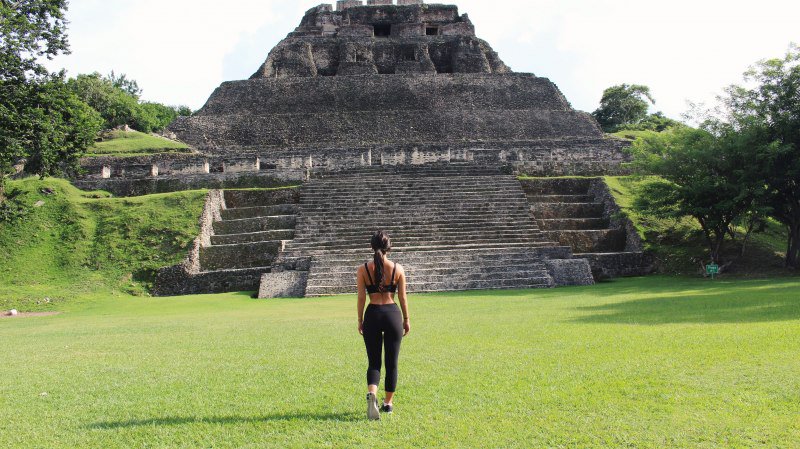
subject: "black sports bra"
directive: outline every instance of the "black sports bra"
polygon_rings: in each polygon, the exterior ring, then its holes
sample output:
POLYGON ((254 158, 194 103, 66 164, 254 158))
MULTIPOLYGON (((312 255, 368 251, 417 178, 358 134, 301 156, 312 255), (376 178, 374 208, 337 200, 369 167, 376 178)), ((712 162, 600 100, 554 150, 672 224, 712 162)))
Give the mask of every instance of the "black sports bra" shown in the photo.
MULTIPOLYGON (((370 284, 366 286, 366 290, 368 294, 382 293, 381 292, 378 285, 373 282, 368 266, 368 262, 364 264, 366 273, 368 277, 370 284)), ((397 264, 395 263, 391 278, 392 283, 384 286, 385 290, 383 292, 396 293, 398 285, 394 283, 395 276, 397 264)))

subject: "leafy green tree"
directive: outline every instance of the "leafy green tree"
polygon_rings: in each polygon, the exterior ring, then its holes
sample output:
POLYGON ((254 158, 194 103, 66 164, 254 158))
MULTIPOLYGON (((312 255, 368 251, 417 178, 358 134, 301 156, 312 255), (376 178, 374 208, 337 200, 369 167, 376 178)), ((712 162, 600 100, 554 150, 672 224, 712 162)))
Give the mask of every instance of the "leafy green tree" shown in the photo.
POLYGON ((82 99, 100 113, 105 122, 104 126, 108 129, 123 125, 128 125, 137 130, 143 132, 161 131, 179 116, 178 108, 151 102, 140 102, 138 98, 139 89, 136 81, 128 79, 124 75, 116 76, 113 71, 109 77, 105 77, 96 72, 92 74, 82 74, 68 81, 71 90, 82 99))
POLYGON ((800 268, 800 47, 793 44, 783 58, 762 60, 744 74, 749 87, 735 85, 728 88, 724 103, 728 116, 725 121, 743 132, 761 135, 761 143, 755 147, 761 150, 758 158, 766 162, 761 167, 761 177, 768 187, 769 195, 765 203, 772 208, 771 216, 786 226, 788 236, 786 262, 787 267, 800 268))
POLYGON ((82 74, 68 81, 69 88, 79 97, 93 108, 100 113, 105 122, 104 127, 112 128, 123 125, 133 125, 142 112, 137 98, 119 87, 115 86, 113 82, 98 73, 82 74))
POLYGON ((605 132, 616 132, 620 126, 638 124, 647 117, 649 105, 655 103, 648 87, 643 85, 633 85, 623 84, 610 87, 603 92, 599 108, 591 113, 605 132))
POLYGON ((750 215, 756 216, 757 206, 765 191, 763 181, 759 179, 757 171, 746 169, 752 164, 756 164, 752 143, 758 141, 757 136, 738 133, 731 129, 716 129, 714 133, 705 130, 679 126, 665 132, 644 137, 636 141, 632 148, 636 166, 643 172, 659 176, 663 179, 646 184, 638 193, 634 207, 642 213, 661 218, 693 217, 699 223, 706 241, 712 261, 719 262, 723 244, 728 236, 734 235, 733 225, 750 215))
POLYGON ((0 0, 0 203, 5 197, 5 179, 12 171, 15 164, 22 160, 27 160, 26 170, 42 176, 56 174, 68 168, 76 166, 79 157, 91 143, 99 127, 96 115, 76 97, 64 88, 63 74, 51 74, 40 62, 42 58, 51 59, 60 54, 68 52, 65 17, 66 0, 0 0))
POLYGON ((656 112, 645 117, 643 120, 636 124, 627 124, 621 125, 616 128, 616 131, 622 131, 626 130, 631 131, 649 131, 662 132, 673 127, 686 126, 681 122, 668 118, 661 112, 656 112))
POLYGON ((119 88, 138 99, 142 95, 142 90, 136 81, 128 78, 126 74, 116 75, 113 70, 107 78, 113 85, 115 87, 119 88))

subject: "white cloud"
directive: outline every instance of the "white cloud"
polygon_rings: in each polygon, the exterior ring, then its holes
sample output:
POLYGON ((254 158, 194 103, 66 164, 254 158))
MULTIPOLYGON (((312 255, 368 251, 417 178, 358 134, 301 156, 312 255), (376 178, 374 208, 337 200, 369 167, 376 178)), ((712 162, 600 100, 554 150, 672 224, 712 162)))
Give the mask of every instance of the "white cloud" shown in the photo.
MULTIPOLYGON (((515 71, 533 72, 554 80, 577 109, 594 110, 604 88, 623 82, 650 85, 658 102, 657 108, 676 118, 686 109, 686 100, 708 101, 727 84, 739 81, 745 68, 759 59, 783 55, 790 41, 800 42, 800 30, 794 22, 800 15, 800 2, 788 0, 763 0, 756 2, 721 0, 674 0, 666 3, 649 0, 509 0, 498 2, 479 0, 452 0, 474 21, 479 36, 487 40, 515 71)), ((212 2, 205 0, 73 0, 70 13, 73 56, 57 58, 53 67, 66 66, 72 75, 94 71, 127 73, 144 87, 146 99, 199 107, 218 84, 227 79, 244 79, 256 70, 272 47, 298 24, 304 11, 321 1, 239 0, 212 2)))

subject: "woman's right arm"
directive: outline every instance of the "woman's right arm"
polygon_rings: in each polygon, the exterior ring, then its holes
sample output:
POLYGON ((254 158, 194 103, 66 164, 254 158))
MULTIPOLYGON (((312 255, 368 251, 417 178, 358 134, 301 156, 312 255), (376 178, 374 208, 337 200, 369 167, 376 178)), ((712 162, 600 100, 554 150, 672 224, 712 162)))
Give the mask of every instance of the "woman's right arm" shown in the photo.
POLYGON ((358 297, 357 302, 358 324, 358 329, 359 333, 363 335, 363 322, 364 312, 366 300, 366 288, 362 271, 364 268, 362 265, 357 271, 357 287, 358 297))

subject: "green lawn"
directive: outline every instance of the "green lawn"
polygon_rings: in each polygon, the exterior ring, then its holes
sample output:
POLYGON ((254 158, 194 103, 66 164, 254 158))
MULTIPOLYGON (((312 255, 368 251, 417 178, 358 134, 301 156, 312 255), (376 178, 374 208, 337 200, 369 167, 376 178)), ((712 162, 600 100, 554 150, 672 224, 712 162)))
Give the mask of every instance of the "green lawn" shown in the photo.
POLYGON ((468 448, 751 448, 800 448, 800 279, 716 281, 662 277, 619 280, 590 287, 548 290, 411 295, 412 332, 403 345, 395 416, 377 423, 364 420, 366 355, 355 329, 355 297, 296 300, 254 300, 243 294, 152 299, 99 293, 62 306, 65 313, 53 317, 0 319, 0 447, 95 448, 170 447, 327 448, 373 447, 468 448))
POLYGON ((88 156, 99 156, 103 155, 122 156, 134 156, 161 153, 190 152, 186 144, 161 137, 135 131, 126 132, 122 131, 114 131, 111 138, 98 143, 88 150, 88 156))

